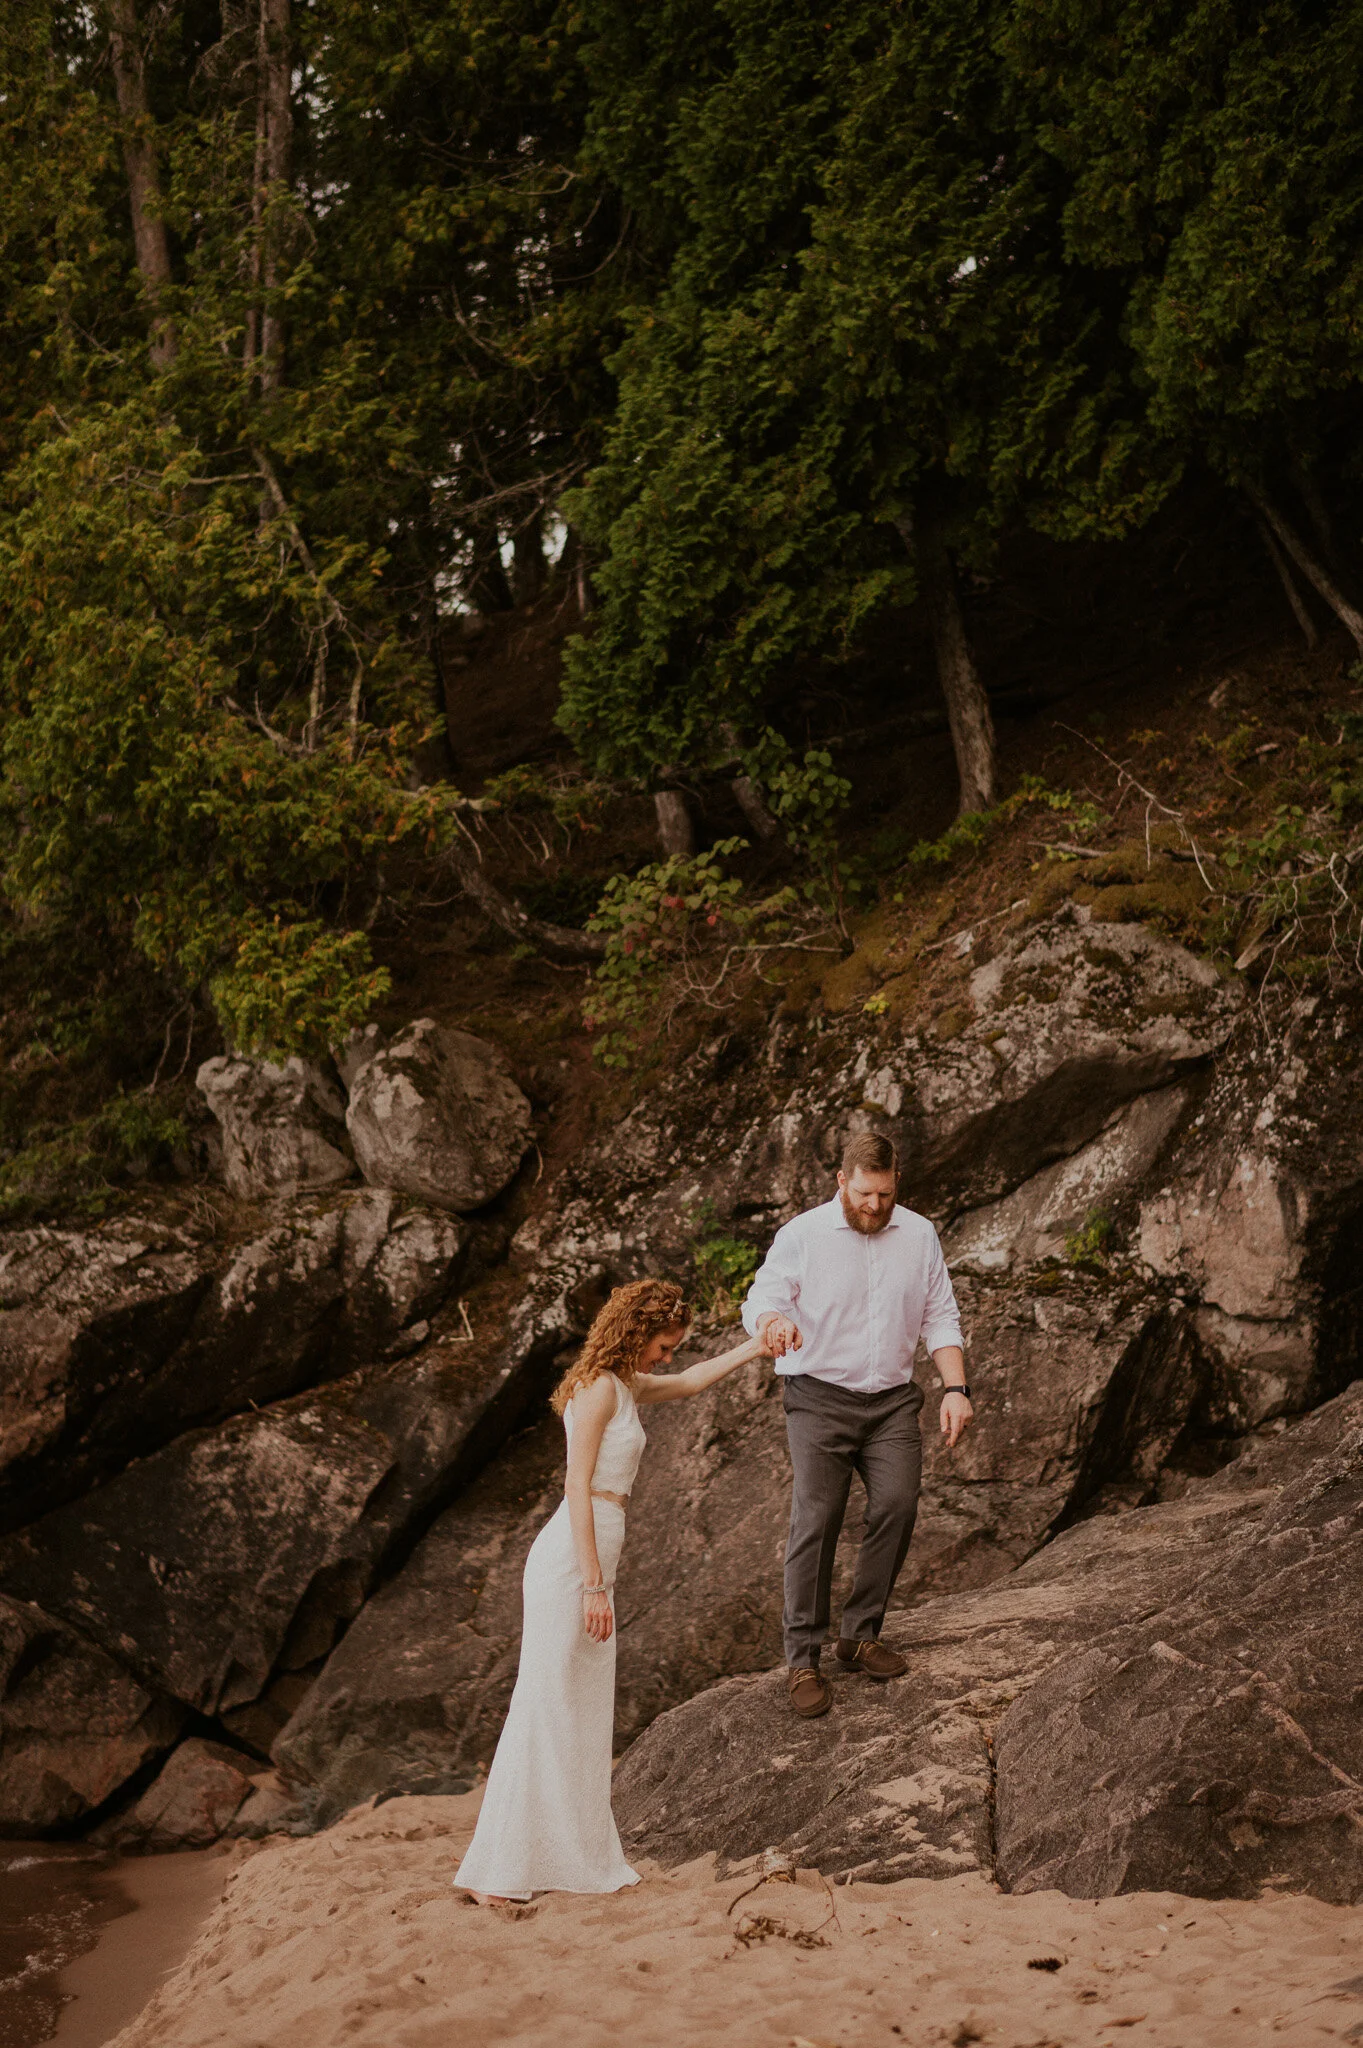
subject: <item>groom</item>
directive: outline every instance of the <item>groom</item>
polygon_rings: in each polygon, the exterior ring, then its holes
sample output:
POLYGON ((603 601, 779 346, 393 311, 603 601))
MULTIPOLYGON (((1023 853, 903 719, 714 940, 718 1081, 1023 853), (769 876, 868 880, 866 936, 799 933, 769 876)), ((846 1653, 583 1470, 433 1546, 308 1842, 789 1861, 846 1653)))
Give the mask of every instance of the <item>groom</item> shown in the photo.
POLYGON ((912 1534, 920 1485, 922 1388, 913 1381, 913 1360, 920 1334, 945 1385, 940 1427, 950 1449, 973 1420, 957 1306, 936 1231, 927 1219, 895 1203, 899 1164, 893 1143, 879 1134, 861 1134, 847 1143, 832 1200, 796 1217, 780 1229, 743 1305, 744 1327, 767 1343, 785 1380, 784 1399, 794 1484, 784 1575, 784 1637, 790 1704, 804 1718, 825 1714, 833 1696, 818 1667, 828 1626, 833 1562, 854 1470, 861 1476, 867 1495, 866 1525, 834 1655, 842 1666, 878 1680, 901 1675, 907 1662, 878 1643, 882 1620, 912 1534))

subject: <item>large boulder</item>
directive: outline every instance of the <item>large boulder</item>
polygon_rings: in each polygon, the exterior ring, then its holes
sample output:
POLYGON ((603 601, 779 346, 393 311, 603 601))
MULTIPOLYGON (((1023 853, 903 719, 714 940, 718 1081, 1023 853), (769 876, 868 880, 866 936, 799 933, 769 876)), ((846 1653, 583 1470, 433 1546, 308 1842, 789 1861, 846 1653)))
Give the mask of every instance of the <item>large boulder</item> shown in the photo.
POLYGON ((97 1416, 122 1387, 139 1392, 183 1341, 212 1282, 212 1253, 184 1231, 142 1218, 120 1218, 88 1231, 36 1226, 0 1237, 0 1528, 10 1527, 48 1502, 54 1488, 79 1489, 83 1446, 97 1416))
POLYGON ((563 1430, 556 1417, 523 1433, 459 1500, 441 1515, 400 1572, 370 1599, 329 1659, 320 1677, 275 1741, 271 1753, 315 1825, 323 1826, 375 1794, 466 1790, 493 1753, 516 1673, 521 1622, 521 1577, 530 1544, 562 1493, 563 1430))
POLYGON ((103 1650, 33 1604, 0 1596, 0 1836, 29 1836, 70 1828, 98 1809, 150 1760, 176 1740, 185 1717, 184 1708, 143 1685, 103 1650))
POLYGON ((199 1067, 195 1081, 222 1129, 224 1177, 233 1194, 249 1199, 326 1187, 351 1179, 355 1170, 344 1119, 345 1103, 333 1081, 315 1064, 293 1056, 282 1064, 233 1054, 211 1058, 199 1067))
POLYGON ((434 1513, 475 1476, 544 1388, 549 1351, 514 1336, 490 1356, 464 1343, 434 1346, 408 1360, 368 1368, 292 1399, 183 1436, 78 1501, 57 1509, 0 1543, 0 1588, 64 1618, 153 1688, 208 1716, 260 1700, 279 1673, 299 1671, 327 1655, 394 1552, 409 1546, 434 1513))
POLYGON ((1363 1331, 1363 1093, 1357 1085, 1355 1048, 1363 1014, 1358 1000, 1298 1002, 1281 1045, 1247 1042, 1219 1066, 1202 1112, 1141 1203, 1132 1243, 1147 1269, 1195 1301, 1202 1340, 1222 1357, 1238 1382, 1248 1422, 1297 1411, 1334 1393, 1356 1373, 1363 1331))
POLYGON ((892 1619, 885 1638, 909 1657, 909 1675, 885 1687, 834 1672, 833 1712, 809 1724, 789 1714, 780 1673, 730 1680, 660 1717, 626 1754, 615 1775, 613 1800, 627 1846, 671 1864, 714 1850, 724 1866, 772 1846, 797 1854, 826 1872, 879 1879, 990 1870, 1014 1888, 1058 1887, 1084 1897, 1137 1888, 1247 1897, 1272 1876, 1334 1900, 1363 1897, 1359 1786, 1363 1770, 1357 1698, 1363 1658, 1357 1551, 1363 1539, 1363 1384, 1281 1436, 1258 1439, 1216 1477, 1192 1482, 1180 1500, 1075 1526, 996 1586, 923 1604, 892 1619))
POLYGON ((1075 1155, 1093 1142, 1121 1106, 1194 1072, 1227 1043, 1243 1001, 1243 991, 1184 948, 1141 925, 1093 923, 1081 909, 1019 936, 971 974, 949 1036, 916 1033, 866 1076, 866 1095, 900 1125, 912 1179, 937 1210, 953 1213, 996 1200, 1052 1162, 1075 1155))
POLYGON ((477 1210, 500 1194, 514 1177, 531 1139, 531 1109, 500 1050, 479 1038, 428 1019, 417 1020, 385 1046, 374 1029, 356 1035, 337 1057, 350 1092, 346 1121, 364 1179, 459 1213, 477 1210))
MULTIPOLYGON (((1153 1615, 1134 1604, 1123 1621, 1052 1666, 1002 1717, 996 1732, 998 1876, 1012 1890, 1059 1890, 1085 1898, 1143 1889, 1250 1898, 1270 1883, 1345 1903, 1363 1899, 1363 1395, 1362 1388, 1304 1424, 1291 1450, 1298 1472, 1195 1571, 1180 1570, 1153 1615)), ((1283 1465, 1246 1454, 1257 1478, 1283 1477, 1283 1465)))
POLYGON ((305 1594, 318 1575, 337 1567, 369 1500, 392 1466, 392 1447, 372 1430, 326 1413, 307 1397, 263 1413, 239 1416, 216 1430, 191 1432, 68 1508, 59 1508, 0 1545, 0 1585, 61 1615, 157 1689, 206 1715, 256 1696, 266 1682, 305 1594))
POLYGON ((366 1189, 325 1202, 301 1201, 263 1231, 225 1248, 143 1218, 124 1218, 88 1231, 32 1228, 0 1240, 0 1530, 13 1528, 115 1473, 128 1459, 154 1451, 185 1430, 276 1401, 364 1362, 416 1348, 463 1267, 469 1228, 443 1212, 421 1208, 387 1190, 366 1189))

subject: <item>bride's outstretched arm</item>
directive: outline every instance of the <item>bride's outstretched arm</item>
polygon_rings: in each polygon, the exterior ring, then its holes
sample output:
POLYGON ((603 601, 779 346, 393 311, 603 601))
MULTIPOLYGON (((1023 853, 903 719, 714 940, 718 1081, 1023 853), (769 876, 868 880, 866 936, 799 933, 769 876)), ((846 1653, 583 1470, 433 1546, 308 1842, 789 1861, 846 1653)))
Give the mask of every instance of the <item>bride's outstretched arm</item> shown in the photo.
POLYGON ((770 1358, 771 1354, 767 1344, 761 1337, 755 1337, 718 1356, 692 1365, 679 1372, 660 1376, 642 1373, 636 1377, 633 1390, 637 1401, 642 1405, 685 1398, 702 1392, 744 1364, 756 1358, 770 1358))

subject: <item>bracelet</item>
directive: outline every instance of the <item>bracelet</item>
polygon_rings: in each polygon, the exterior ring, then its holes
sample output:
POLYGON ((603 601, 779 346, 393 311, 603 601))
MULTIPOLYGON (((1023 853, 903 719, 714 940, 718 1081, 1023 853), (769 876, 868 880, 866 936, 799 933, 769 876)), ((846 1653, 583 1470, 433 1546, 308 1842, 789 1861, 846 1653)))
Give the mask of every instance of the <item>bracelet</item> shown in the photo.
POLYGON ((582 1590, 584 1596, 608 1593, 612 1589, 603 1582, 593 1586, 584 1585, 582 1590))
POLYGON ((964 1395, 967 1399, 971 1398, 970 1389, 968 1385, 963 1384, 955 1386, 943 1386, 943 1395, 958 1394, 964 1395))

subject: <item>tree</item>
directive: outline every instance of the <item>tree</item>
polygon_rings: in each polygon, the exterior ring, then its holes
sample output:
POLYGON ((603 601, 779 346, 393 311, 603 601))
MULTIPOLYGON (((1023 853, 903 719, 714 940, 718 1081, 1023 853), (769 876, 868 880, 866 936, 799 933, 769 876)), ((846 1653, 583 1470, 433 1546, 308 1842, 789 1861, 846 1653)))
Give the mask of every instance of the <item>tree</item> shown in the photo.
POLYGON ((995 792, 992 722, 969 649, 956 585, 956 556, 981 567, 1008 518, 1100 518, 1118 527, 1161 488, 1130 465, 1119 343, 1103 306, 1085 302, 1083 277, 1062 262, 1052 190, 1056 178, 996 47, 1003 9, 938 1, 912 10, 857 7, 797 26, 779 6, 713 7, 703 62, 693 21, 680 34, 678 110, 656 162, 641 154, 628 84, 614 116, 598 97, 593 140, 630 201, 647 178, 676 238, 665 285, 614 361, 620 396, 602 457, 572 512, 600 553, 601 614, 572 657, 564 716, 593 759, 645 773, 659 762, 705 759, 725 723, 750 728, 781 669, 799 652, 842 653, 878 606, 926 596, 960 772, 962 809, 986 807, 995 792))
MULTIPOLYGON (((393 851, 439 843, 456 798, 411 788, 411 751, 431 719, 441 606, 475 575, 477 547, 515 542, 522 591, 602 383, 598 337, 620 218, 572 167, 583 89, 559 7, 530 0, 383 11, 340 0, 291 13, 288 0, 144 9, 116 0, 94 15, 69 0, 25 0, 5 31, 0 106, 14 171, 0 205, 5 343, 24 368, 6 418, 0 486, 0 869, 8 894, 47 925, 100 930, 156 965, 170 985, 208 990, 230 1037, 277 1048, 315 1047, 362 1013, 381 988, 367 938, 393 851)), ((465 877, 478 901, 510 928, 572 953, 574 937, 526 919, 482 877, 465 877)))
POLYGON ((1144 434, 1178 461, 1204 460, 1248 497, 1269 532, 1363 648, 1363 617, 1328 566, 1334 550, 1327 501, 1358 476, 1363 325, 1363 13, 1355 6, 1323 7, 1287 0, 1252 5, 1223 0, 1107 0, 1100 7, 1047 0, 1017 12, 1007 39, 1009 57, 1035 103, 1041 139, 1065 173, 1061 218, 1069 259, 1108 274, 1123 296, 1122 318, 1143 392, 1144 434))

